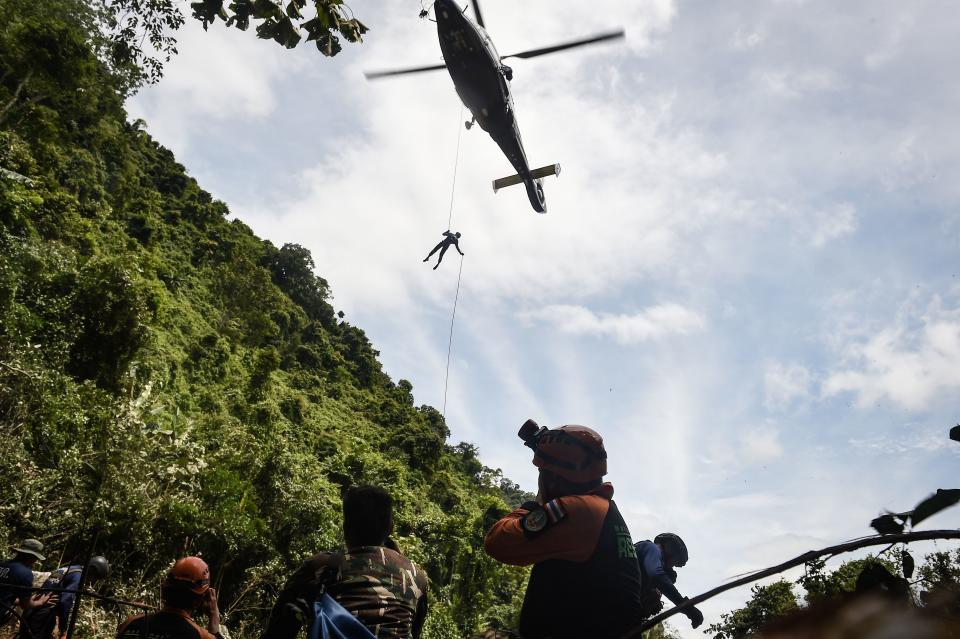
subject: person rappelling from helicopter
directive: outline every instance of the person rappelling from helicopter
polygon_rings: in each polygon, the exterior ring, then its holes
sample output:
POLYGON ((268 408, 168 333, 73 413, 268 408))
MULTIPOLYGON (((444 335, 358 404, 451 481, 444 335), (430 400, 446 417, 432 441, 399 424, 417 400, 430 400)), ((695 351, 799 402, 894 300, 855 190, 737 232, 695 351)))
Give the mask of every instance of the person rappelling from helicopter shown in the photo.
POLYGON ((433 255, 438 251, 440 251, 437 264, 433 267, 433 271, 437 269, 442 261, 445 253, 450 246, 454 246, 459 254, 464 257, 464 254, 459 247, 458 241, 461 236, 459 232, 452 232, 448 230, 443 233, 444 239, 433 248, 428 255, 422 262, 428 262, 433 255))

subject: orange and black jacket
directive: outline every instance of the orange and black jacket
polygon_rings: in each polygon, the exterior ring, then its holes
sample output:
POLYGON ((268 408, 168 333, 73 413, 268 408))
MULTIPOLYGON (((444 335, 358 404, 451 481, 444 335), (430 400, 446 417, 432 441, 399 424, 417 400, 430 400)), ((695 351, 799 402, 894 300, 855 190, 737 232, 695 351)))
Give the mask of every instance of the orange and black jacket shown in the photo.
POLYGON ((562 497, 543 504, 528 502, 493 525, 486 535, 485 547, 488 554, 499 561, 514 565, 533 565, 520 618, 520 634, 524 639, 607 638, 619 637, 642 622, 641 577, 630 533, 612 498, 614 488, 607 482, 589 494, 562 497))

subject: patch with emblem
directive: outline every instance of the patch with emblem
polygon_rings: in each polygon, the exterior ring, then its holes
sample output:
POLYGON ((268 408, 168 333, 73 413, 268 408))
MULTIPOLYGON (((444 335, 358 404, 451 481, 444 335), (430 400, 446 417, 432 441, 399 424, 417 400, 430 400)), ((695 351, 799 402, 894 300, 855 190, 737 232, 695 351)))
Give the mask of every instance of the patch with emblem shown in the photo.
POLYGON ((539 509, 529 512, 522 520, 522 525, 525 532, 534 533, 542 531, 548 525, 548 516, 544 510, 539 509))

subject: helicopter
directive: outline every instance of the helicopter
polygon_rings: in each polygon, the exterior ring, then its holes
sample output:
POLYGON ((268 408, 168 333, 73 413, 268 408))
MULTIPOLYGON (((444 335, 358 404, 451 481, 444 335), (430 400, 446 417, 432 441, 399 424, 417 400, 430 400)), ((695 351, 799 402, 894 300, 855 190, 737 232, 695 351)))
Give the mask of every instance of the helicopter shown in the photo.
MULTIPOLYGON (((546 206, 542 178, 560 173, 559 163, 530 170, 515 113, 510 86, 513 76, 513 69, 502 62, 509 58, 527 59, 568 49, 624 37, 624 30, 605 33, 583 39, 501 56, 486 31, 478 0, 473 0, 474 23, 466 15, 466 6, 462 10, 455 0, 435 0, 433 4, 439 41, 444 60, 443 64, 364 73, 369 80, 447 68, 462 103, 471 111, 472 119, 464 124, 468 130, 476 123, 496 142, 517 173, 493 181, 494 190, 521 183, 525 185, 529 201, 536 212, 546 213, 546 206)), ((419 16, 428 17, 425 9, 419 16)))

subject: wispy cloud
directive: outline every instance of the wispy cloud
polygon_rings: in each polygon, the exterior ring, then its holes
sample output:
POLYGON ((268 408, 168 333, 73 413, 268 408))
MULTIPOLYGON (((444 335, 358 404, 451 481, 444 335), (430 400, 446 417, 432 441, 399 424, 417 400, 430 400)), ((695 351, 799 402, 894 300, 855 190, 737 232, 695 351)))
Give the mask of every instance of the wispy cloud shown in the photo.
POLYGON ((783 409, 794 401, 807 398, 811 395, 812 375, 807 368, 799 364, 786 364, 775 361, 768 361, 765 368, 764 377, 765 405, 771 409, 783 409))
POLYGON ((682 335, 703 329, 706 324, 705 318, 696 312, 677 304, 669 303, 651 307, 632 314, 597 313, 583 306, 569 305, 554 305, 533 311, 527 311, 520 314, 521 318, 529 321, 545 323, 552 325, 562 332, 575 335, 588 335, 612 338, 622 344, 635 344, 640 342, 662 338, 671 335, 682 335))
POLYGON ((856 209, 850 202, 843 202, 831 206, 826 209, 818 211, 812 216, 812 225, 811 242, 814 247, 821 248, 831 241, 854 232, 857 228, 857 216, 856 209))
POLYGON ((847 362, 829 375, 822 385, 823 394, 829 396, 852 392, 861 408, 884 400, 888 400, 910 410, 922 409, 939 393, 960 391, 960 308, 945 308, 939 296, 935 296, 928 306, 922 310, 911 303, 905 304, 892 324, 865 336, 851 340, 845 347, 844 354, 847 362))
POLYGON ((783 449, 778 431, 773 428, 765 427, 752 430, 741 436, 741 443, 744 460, 749 464, 759 464, 771 462, 783 456, 783 449))

